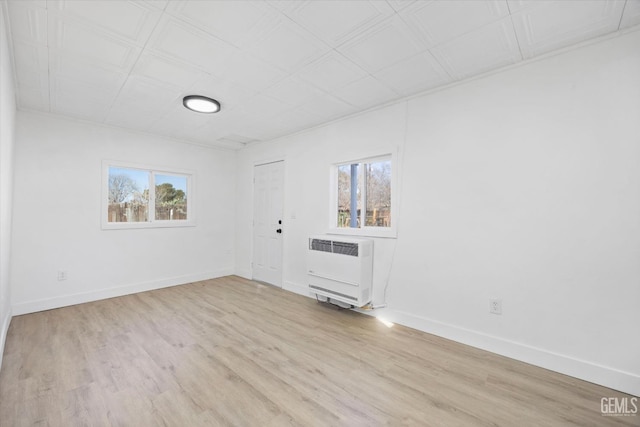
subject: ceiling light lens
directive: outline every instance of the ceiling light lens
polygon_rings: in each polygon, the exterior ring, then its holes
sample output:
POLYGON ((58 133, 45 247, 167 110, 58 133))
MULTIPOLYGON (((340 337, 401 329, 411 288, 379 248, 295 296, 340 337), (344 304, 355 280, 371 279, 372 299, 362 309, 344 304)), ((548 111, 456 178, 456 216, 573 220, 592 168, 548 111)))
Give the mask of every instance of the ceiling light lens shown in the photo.
POLYGON ((213 99, 207 97, 196 95, 192 95, 184 97, 183 101, 183 105, 190 110, 202 113, 217 113, 220 109, 220 103, 213 99))

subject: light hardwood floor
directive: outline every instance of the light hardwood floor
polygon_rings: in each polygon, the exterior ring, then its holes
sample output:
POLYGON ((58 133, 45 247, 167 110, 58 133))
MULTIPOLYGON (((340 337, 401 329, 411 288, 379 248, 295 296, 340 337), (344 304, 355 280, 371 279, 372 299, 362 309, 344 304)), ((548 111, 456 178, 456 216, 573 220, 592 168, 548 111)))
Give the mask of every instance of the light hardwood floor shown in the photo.
POLYGON ((0 426, 32 425, 201 426, 231 425, 244 426, 365 426, 388 425, 460 426, 574 426, 640 425, 640 417, 603 417, 600 412, 601 397, 630 397, 615 391, 397 325, 389 328, 371 317, 346 310, 337 309, 285 291, 235 277, 226 277, 12 318, 0 378, 0 426))

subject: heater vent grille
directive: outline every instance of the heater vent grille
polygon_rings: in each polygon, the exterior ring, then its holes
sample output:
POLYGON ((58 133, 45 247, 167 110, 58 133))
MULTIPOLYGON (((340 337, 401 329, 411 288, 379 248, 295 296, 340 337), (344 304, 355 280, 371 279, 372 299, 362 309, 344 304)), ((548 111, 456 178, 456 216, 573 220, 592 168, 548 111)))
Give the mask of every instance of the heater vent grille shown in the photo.
POLYGON ((309 249, 315 251, 326 252, 357 257, 358 257, 359 253, 359 247, 358 243, 337 241, 309 238, 309 249))

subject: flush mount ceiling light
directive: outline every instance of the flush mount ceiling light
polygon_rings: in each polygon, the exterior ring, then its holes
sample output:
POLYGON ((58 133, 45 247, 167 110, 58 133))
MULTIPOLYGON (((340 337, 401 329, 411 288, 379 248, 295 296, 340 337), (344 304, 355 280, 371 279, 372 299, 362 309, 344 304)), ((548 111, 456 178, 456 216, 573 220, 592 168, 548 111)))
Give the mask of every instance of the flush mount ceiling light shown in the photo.
POLYGON ((219 111, 221 107, 219 102, 213 99, 204 96, 196 95, 191 95, 183 97, 183 104, 186 108, 196 112, 203 113, 215 113, 219 111))

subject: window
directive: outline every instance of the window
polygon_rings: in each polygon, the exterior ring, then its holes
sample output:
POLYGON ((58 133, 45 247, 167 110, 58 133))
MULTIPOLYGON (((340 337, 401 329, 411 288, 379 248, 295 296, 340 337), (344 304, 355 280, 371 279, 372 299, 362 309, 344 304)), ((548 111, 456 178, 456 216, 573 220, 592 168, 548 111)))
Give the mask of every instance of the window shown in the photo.
POLYGON ((145 167, 107 163, 103 166, 105 178, 105 199, 106 205, 102 222, 103 228, 127 228, 168 227, 193 225, 192 198, 192 173, 162 171, 145 167))
POLYGON ((336 204, 332 220, 334 231, 355 234, 388 235, 393 230, 392 207, 392 156, 384 156, 358 161, 339 164, 334 166, 334 191, 336 204))

